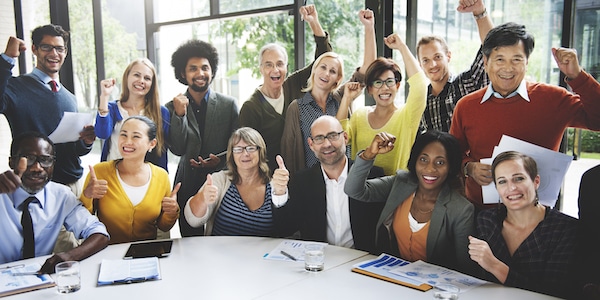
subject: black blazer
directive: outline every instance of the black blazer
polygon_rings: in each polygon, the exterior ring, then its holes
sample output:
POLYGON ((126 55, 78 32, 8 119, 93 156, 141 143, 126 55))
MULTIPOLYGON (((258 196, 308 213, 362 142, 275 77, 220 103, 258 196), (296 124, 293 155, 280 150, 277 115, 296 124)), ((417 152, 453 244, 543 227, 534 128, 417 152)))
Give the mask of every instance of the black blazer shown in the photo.
MULTIPOLYGON (((326 202, 326 187, 320 163, 310 168, 299 171, 291 177, 289 184, 289 199, 286 205, 280 208, 276 217, 276 223, 284 236, 288 236, 299 230, 301 239, 308 240, 326 242, 327 229, 326 202)), ((355 249, 376 253, 375 246, 375 232, 378 219, 385 202, 373 203, 366 203, 353 199, 349 199, 350 220, 355 249)), ((382 168, 374 166, 370 171, 369 178, 380 177, 384 175, 382 168)), ((348 168, 353 164, 350 160, 348 168)))

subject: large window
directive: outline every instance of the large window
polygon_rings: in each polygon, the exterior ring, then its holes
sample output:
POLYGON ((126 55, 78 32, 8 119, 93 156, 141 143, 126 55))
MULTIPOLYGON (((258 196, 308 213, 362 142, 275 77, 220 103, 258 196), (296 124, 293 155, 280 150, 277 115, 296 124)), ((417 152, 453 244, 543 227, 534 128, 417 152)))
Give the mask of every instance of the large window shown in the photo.
MULTIPOLYGON (((210 13, 210 0, 154 0, 154 22, 166 22, 208 16, 210 13)), ((129 5, 128 1, 120 1, 125 4, 129 5)), ((142 5, 138 6, 140 10, 144 6, 142 5)))
MULTIPOLYGON (((259 5, 254 1, 238 1, 242 4, 226 5, 228 1, 220 1, 220 13, 236 12, 242 15, 234 18, 219 18, 219 14, 204 21, 191 20, 173 21, 163 25, 157 24, 158 30, 154 33, 155 49, 157 55, 156 64, 158 68, 161 88, 161 98, 167 101, 179 93, 184 92, 186 87, 181 85, 174 77, 170 63, 171 55, 180 44, 192 38, 208 41, 215 46, 219 53, 219 61, 218 72, 210 88, 237 98, 240 107, 262 82, 258 69, 258 51, 264 44, 272 42, 280 43, 288 50, 289 62, 288 73, 298 69, 294 62, 297 50, 295 46, 293 6, 284 4, 293 4, 293 1, 284 2, 276 1, 278 9, 258 14, 246 14, 242 12, 261 7, 267 7, 267 2, 263 2, 259 5)), ((363 30, 358 18, 358 10, 364 6, 363 1, 354 0, 339 2, 329 1, 316 4, 321 25, 330 35, 333 49, 342 56, 344 61, 345 77, 349 78, 353 70, 362 63, 363 41, 363 30)), ((306 37, 302 44, 304 49, 305 64, 309 64, 314 58, 314 41, 309 26, 305 24, 306 37)), ((204 15, 208 12, 196 12, 192 15, 204 15)), ((196 7, 197 10, 207 10, 207 7, 196 7)), ((155 17, 159 12, 155 11, 155 17)))
POLYGON ((295 2, 292 0, 265 0, 261 1, 249 0, 218 0, 219 4, 219 12, 223 14, 228 13, 245 11, 284 5, 290 5, 295 2))
MULTIPOLYGON (((523 0, 518 2, 505 0, 499 1, 486 1, 486 7, 495 25, 507 22, 514 22, 523 24, 536 39, 535 48, 529 59, 528 78, 530 80, 558 84, 558 73, 550 51, 551 47, 560 47, 564 0, 553 1, 549 0, 523 0)), ((417 41, 421 36, 434 34, 444 37, 449 45, 452 55, 450 66, 452 72, 461 72, 467 69, 472 62, 481 43, 476 24, 471 13, 460 13, 456 10, 457 6, 456 1, 440 0, 419 0, 418 7, 417 41)), ((394 17, 394 22, 403 22, 407 14, 403 11, 398 11, 394 17)))

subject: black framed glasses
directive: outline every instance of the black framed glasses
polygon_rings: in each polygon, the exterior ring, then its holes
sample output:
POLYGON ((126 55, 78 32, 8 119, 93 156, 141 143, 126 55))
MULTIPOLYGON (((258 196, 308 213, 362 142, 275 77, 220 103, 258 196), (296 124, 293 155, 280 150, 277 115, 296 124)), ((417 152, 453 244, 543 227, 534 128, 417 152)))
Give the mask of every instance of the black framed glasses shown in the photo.
POLYGON ((318 145, 324 143, 325 139, 329 140, 331 142, 339 140, 340 136, 344 131, 339 131, 341 132, 331 132, 326 135, 318 135, 314 137, 311 137, 311 139, 314 143, 318 145))
POLYGON ((14 158, 17 159, 17 164, 19 159, 22 157, 26 158, 27 162, 27 167, 31 167, 33 165, 37 162, 41 165, 41 167, 47 168, 52 166, 54 164, 55 160, 55 156, 45 155, 39 155, 41 156, 33 155, 22 155, 14 158))
POLYGON ((397 82, 396 78, 389 78, 385 80, 376 80, 372 82, 372 85, 373 87, 378 89, 382 87, 385 82, 385 84, 387 87, 391 87, 395 85, 397 82))
POLYGON ((55 46, 47 44, 40 44, 38 48, 43 51, 46 52, 51 52, 54 48, 57 52, 58 53, 65 53, 67 49, 65 46, 55 46))
POLYGON ((259 146, 251 145, 252 146, 238 147, 234 147, 232 148, 232 152, 235 154, 239 154, 243 152, 245 150, 248 154, 253 153, 260 149, 260 147, 259 146))

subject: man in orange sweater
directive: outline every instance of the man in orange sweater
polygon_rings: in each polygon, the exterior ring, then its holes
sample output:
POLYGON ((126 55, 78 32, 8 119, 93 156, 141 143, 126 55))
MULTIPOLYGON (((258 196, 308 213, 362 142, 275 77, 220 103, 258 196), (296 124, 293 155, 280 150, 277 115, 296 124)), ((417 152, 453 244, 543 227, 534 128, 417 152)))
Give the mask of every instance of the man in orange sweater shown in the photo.
POLYGON ((600 131, 600 84, 579 65, 575 49, 553 48, 552 53, 560 69, 566 76, 565 80, 575 93, 571 93, 562 87, 540 83, 526 82, 524 78, 527 70, 528 58, 534 47, 534 38, 526 31, 525 26, 513 23, 507 23, 496 27, 489 32, 483 44, 484 64, 491 83, 488 87, 472 93, 462 98, 457 104, 451 124, 450 133, 459 140, 463 154, 463 162, 467 197, 479 209, 496 205, 483 205, 481 186, 492 182, 490 165, 479 163, 481 158, 490 158, 502 135, 508 135, 552 150, 558 151, 566 127, 575 127, 600 131))

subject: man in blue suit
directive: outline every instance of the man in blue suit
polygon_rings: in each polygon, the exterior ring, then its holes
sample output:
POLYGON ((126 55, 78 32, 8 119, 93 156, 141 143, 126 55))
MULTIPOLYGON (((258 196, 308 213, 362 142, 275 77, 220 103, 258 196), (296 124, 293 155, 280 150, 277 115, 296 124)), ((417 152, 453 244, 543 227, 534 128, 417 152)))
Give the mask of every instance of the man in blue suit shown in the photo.
MULTIPOLYGON (((289 201, 281 210, 280 218, 284 218, 279 223, 284 228, 283 232, 289 234, 299 231, 301 239, 326 242, 332 245, 354 248, 375 253, 375 227, 382 208, 382 203, 366 203, 351 199, 344 193, 343 189, 349 168, 353 162, 346 157, 346 147, 348 140, 348 136, 337 119, 331 116, 325 115, 315 120, 311 126, 311 135, 308 139, 308 144, 320 162, 311 168, 302 170, 292 175, 289 185, 289 201)), ((383 169, 375 166, 371 171, 370 177, 383 176, 383 169)))
MULTIPOLYGON (((183 208, 188 199, 197 192, 206 179, 206 175, 220 170, 225 167, 225 159, 216 155, 226 150, 230 134, 239 127, 237 100, 232 97, 221 94, 210 89, 210 85, 216 74, 218 63, 218 52, 210 43, 198 40, 189 40, 183 44, 173 53, 171 63, 174 68, 175 77, 183 84, 188 86, 187 91, 174 97, 166 106, 169 110, 171 115, 170 140, 170 150, 176 155, 180 156, 180 160, 175 178, 175 184, 180 181, 182 184, 177 196, 179 206, 183 208)), ((205 234, 203 228, 193 228, 186 222, 182 208, 179 220, 180 231, 183 237, 201 235, 205 234)))

